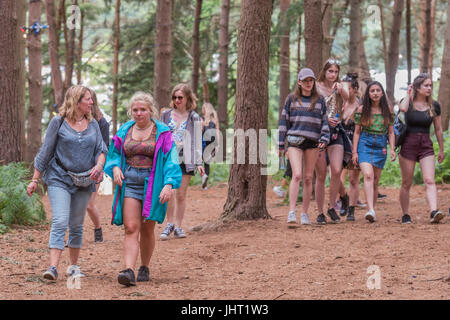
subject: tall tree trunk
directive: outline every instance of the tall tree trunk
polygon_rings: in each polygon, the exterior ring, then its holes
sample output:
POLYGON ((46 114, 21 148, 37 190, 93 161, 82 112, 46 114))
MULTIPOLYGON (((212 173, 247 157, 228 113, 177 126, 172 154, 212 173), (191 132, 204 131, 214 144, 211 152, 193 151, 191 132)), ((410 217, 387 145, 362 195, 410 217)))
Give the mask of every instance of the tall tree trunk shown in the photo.
POLYGON ((388 67, 386 71, 386 93, 389 100, 391 104, 395 103, 394 91, 395 89, 395 78, 398 65, 399 53, 399 38, 401 23, 402 14, 404 6, 404 0, 395 0, 393 12, 393 20, 391 32, 390 36, 388 56, 388 67))
MULTIPOLYGON (((270 30, 271 26, 272 0, 243 0, 241 4, 241 13, 239 25, 237 80, 235 123, 235 130, 255 130, 257 135, 260 129, 267 129, 268 119, 268 86, 270 30)), ((237 154, 238 144, 235 139, 234 144, 234 163, 230 165, 229 185, 227 198, 222 215, 222 219, 230 219, 247 220, 265 218, 270 218, 266 205, 266 198, 267 176, 260 173, 263 166, 261 159, 256 160, 256 164, 250 164, 249 157, 256 155, 250 149, 248 143, 245 143, 245 150, 243 154, 237 154), (236 163, 237 156, 245 154, 245 163, 241 164, 236 163)), ((252 139, 245 138, 246 142, 255 143, 252 139)))
POLYGON ((286 98, 290 91, 290 46, 289 48, 290 40, 290 28, 288 24, 287 17, 287 12, 289 8, 290 4, 290 0, 280 0, 280 12, 281 26, 280 57, 279 55, 280 63, 280 71, 279 112, 279 117, 280 117, 282 108, 286 99, 286 98))
POLYGON ((430 54, 431 36, 431 0, 423 0, 422 2, 421 19, 423 24, 424 36, 422 43, 421 41, 420 60, 420 72, 429 73, 429 58, 430 54))
MULTIPOLYGON (((444 47, 444 51, 442 56, 441 75, 438 100, 441 106, 441 113, 443 130, 446 131, 449 129, 450 109, 450 19, 447 18, 446 24, 445 37, 444 47)), ((450 2, 448 2, 447 7, 447 16, 450 17, 450 2)))
POLYGON ((386 34, 384 24, 384 20, 383 9, 382 0, 378 0, 378 4, 380 12, 381 33, 382 37, 383 51, 384 65, 386 74, 388 66, 387 63, 387 47, 386 34))
MULTIPOLYGON (((66 45, 66 56, 65 75, 65 79, 64 84, 65 92, 72 84, 72 80, 75 58, 75 48, 76 28, 72 27, 67 32, 67 18, 64 12, 64 30, 66 45), (67 36, 68 33, 68 38, 67 36)), ((72 0, 73 5, 77 5, 79 0, 72 0)))
POLYGON ((298 22, 298 28, 297 47, 297 75, 301 68, 301 44, 302 26, 302 15, 299 15, 298 22))
POLYGON ((358 47, 359 57, 359 75, 362 80, 371 80, 370 69, 366 55, 365 46, 365 38, 363 35, 362 19, 360 19, 359 36, 359 43, 358 47))
POLYGON ((114 51, 113 74, 113 88, 112 111, 113 135, 117 134, 117 116, 118 94, 118 77, 119 59, 120 37, 120 8, 121 4, 120 0, 116 0, 115 7, 115 18, 114 41, 114 51))
POLYGON ((50 60, 52 84, 55 103, 57 109, 61 106, 63 102, 63 84, 62 75, 60 70, 59 55, 57 43, 58 43, 57 36, 57 31, 55 19, 55 15, 54 0, 45 0, 45 7, 47 22, 49 26, 48 33, 49 40, 48 41, 48 47, 50 60))
POLYGON ((351 0, 350 19, 350 32, 349 55, 349 72, 359 72, 360 46, 361 39, 360 37, 362 33, 360 29, 361 27, 361 7, 360 9, 361 0, 351 0))
POLYGON ((412 64, 411 43, 411 0, 406 0, 406 49, 408 76, 408 85, 412 84, 411 83, 411 74, 412 64))
POLYGON ((17 61, 18 65, 19 74, 18 83, 18 93, 17 97, 18 101, 17 105, 19 109, 19 121, 20 131, 21 151, 22 149, 21 159, 24 160, 25 158, 26 143, 25 132, 25 114, 26 109, 25 104, 26 104, 25 97, 26 73, 25 67, 26 45, 26 41, 20 28, 22 26, 26 25, 27 4, 27 0, 17 0, 16 8, 17 16, 17 26, 16 30, 17 34, 17 51, 19 58, 17 61))
POLYGON ((431 8, 430 25, 431 29, 430 30, 430 44, 429 59, 428 64, 430 72, 430 76, 431 75, 433 68, 434 53, 435 41, 435 27, 436 7, 436 0, 432 0, 431 3, 431 8))
MULTIPOLYGON (((84 15, 84 10, 81 11, 80 22, 80 29, 78 41, 78 50, 76 55, 77 59, 77 71, 76 69, 77 84, 81 85, 82 79, 81 80, 82 73, 82 59, 83 51, 84 23, 84 19, 85 13, 84 15)), ((83 0, 82 3, 85 4, 85 0, 83 0)))
POLYGON ((333 42, 333 38, 330 33, 331 33, 331 28, 333 12, 333 1, 329 0, 322 0, 322 26, 323 36, 322 57, 323 63, 329 58, 331 54, 331 50, 333 42))
MULTIPOLYGON (((201 72, 203 95, 203 103, 210 102, 210 96, 208 82, 208 78, 207 74, 206 69, 205 67, 201 67, 201 72)), ((198 108, 199 110, 197 111, 201 112, 201 105, 199 105, 198 108)))
POLYGON ((171 91, 170 84, 171 75, 172 45, 172 0, 157 0, 157 11, 156 42, 155 51, 154 74, 154 93, 157 106, 160 108, 169 104, 171 91))
MULTIPOLYGON (((43 110, 42 91, 42 50, 41 37, 40 33, 36 34, 33 33, 28 35, 28 57, 29 61, 28 65, 29 103, 27 122, 27 135, 26 162, 32 162, 41 145, 42 129, 41 123, 43 110)), ((42 11, 41 0, 37 1, 30 1, 29 6, 29 25, 32 25, 36 21, 40 21, 42 11)))
POLYGON ((199 77, 200 77, 199 73, 200 65, 200 26, 201 18, 202 4, 202 0, 196 0, 196 5, 195 12, 194 27, 192 39, 192 49, 193 65, 191 85, 192 85, 192 90, 197 97, 198 95, 199 77))
POLYGON ((322 49, 323 39, 322 25, 321 20, 322 22, 321 0, 304 0, 305 20, 305 29, 304 33, 305 41, 305 53, 306 67, 311 68, 317 76, 322 68, 322 49))
POLYGON ((332 36, 331 34, 332 40, 332 42, 330 46, 330 51, 328 55, 329 56, 331 56, 331 50, 332 44, 336 36, 337 32, 345 14, 350 3, 350 0, 346 0, 344 4, 344 8, 343 6, 337 15, 336 13, 335 23, 333 27, 332 36))
POLYGON ((220 130, 222 134, 223 145, 226 146, 226 130, 228 126, 228 113, 227 109, 228 97, 228 56, 229 34, 228 28, 229 22, 230 0, 222 0, 222 4, 220 18, 219 45, 219 50, 220 54, 219 61, 219 69, 218 92, 218 114, 220 130))
POLYGON ((18 35, 17 4, 16 0, 2 0, 0 3, 0 42, 2 45, 0 47, 0 105, 2 112, 0 112, 0 134, 2 141, 0 148, 0 164, 2 165, 22 160, 20 115, 18 103, 18 98, 19 93, 18 82, 20 79, 20 74, 18 64, 19 55, 17 55, 18 35))

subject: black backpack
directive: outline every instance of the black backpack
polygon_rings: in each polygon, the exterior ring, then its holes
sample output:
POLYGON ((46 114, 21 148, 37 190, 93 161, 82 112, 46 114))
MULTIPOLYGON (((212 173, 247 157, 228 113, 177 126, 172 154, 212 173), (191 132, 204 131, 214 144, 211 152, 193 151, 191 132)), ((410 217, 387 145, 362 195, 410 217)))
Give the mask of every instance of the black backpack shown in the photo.
POLYGON ((406 135, 407 130, 407 126, 405 122, 401 119, 401 115, 405 116, 405 113, 398 111, 395 117, 393 126, 395 138, 395 149, 397 150, 404 142, 406 135))

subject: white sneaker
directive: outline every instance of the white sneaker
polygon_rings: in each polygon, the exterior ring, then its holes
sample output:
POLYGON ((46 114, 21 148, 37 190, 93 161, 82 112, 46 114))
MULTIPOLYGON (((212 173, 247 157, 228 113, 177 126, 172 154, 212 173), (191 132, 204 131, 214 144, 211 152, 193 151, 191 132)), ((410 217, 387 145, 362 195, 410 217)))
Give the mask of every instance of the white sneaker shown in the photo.
POLYGON ((290 211, 288 215, 287 223, 289 224, 293 224, 297 223, 296 216, 296 215, 295 211, 290 211))
POLYGON ((81 271, 79 266, 77 265, 70 265, 67 269, 66 274, 70 276, 77 277, 83 277, 85 276, 81 271))
POLYGON ((372 223, 376 221, 376 215, 374 210, 369 210, 365 215, 365 219, 372 223))
POLYGON ((273 189, 274 192, 278 197, 283 198, 285 197, 286 193, 286 191, 282 189, 282 186, 275 186, 273 189))
POLYGON ((302 213, 300 219, 300 223, 303 225, 309 225, 311 224, 309 220, 308 214, 306 213, 302 213))

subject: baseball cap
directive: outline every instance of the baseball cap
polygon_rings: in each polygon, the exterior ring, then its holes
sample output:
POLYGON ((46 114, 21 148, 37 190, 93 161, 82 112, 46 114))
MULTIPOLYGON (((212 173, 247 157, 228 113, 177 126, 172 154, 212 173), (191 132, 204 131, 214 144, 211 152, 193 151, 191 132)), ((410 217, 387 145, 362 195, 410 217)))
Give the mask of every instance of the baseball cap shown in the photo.
POLYGON ((309 77, 314 78, 312 79, 316 80, 316 78, 313 71, 311 69, 307 68, 302 68, 298 74, 298 80, 304 81, 303 80, 309 77))

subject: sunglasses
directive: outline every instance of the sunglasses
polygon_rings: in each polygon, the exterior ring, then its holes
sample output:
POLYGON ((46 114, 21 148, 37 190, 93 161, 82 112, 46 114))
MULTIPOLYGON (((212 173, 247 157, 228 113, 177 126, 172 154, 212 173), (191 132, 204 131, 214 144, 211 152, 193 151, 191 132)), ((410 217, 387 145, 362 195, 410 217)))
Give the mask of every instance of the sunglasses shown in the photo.
POLYGON ((340 61, 339 61, 335 59, 329 59, 328 58, 327 63, 332 64, 334 64, 340 66, 340 61))
POLYGON ((183 100, 184 97, 182 96, 174 96, 173 95, 172 100, 181 100, 179 101, 183 100))

